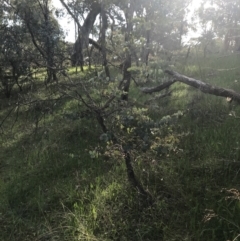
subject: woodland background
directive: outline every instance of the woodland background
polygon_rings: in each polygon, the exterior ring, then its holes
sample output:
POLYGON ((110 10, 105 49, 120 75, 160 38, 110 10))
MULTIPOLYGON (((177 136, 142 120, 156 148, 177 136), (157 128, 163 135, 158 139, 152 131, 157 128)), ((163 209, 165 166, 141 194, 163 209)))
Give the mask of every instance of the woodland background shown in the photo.
POLYGON ((185 0, 111 0, 94 1, 90 0, 60 0, 61 4, 57 9, 50 0, 2 0, 0 4, 0 240, 6 241, 81 240, 129 240, 149 241, 170 240, 200 240, 235 241, 240 239, 240 120, 240 54, 240 2, 231 0, 202 1, 198 8, 192 9, 195 1, 185 0), (66 35, 59 23, 64 18, 75 22, 75 43, 65 41, 66 35))

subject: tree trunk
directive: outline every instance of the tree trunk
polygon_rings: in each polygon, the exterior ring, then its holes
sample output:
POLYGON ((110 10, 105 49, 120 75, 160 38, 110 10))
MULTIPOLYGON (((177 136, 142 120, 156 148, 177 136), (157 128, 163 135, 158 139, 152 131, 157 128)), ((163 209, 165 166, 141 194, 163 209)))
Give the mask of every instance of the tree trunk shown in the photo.
POLYGON ((128 71, 128 70, 131 66, 131 57, 130 53, 127 53, 126 56, 126 58, 123 64, 123 79, 120 85, 120 89, 121 87, 123 91, 121 98, 123 100, 127 101, 128 99, 128 94, 131 81, 131 72, 128 71))
MULTIPOLYGON (((89 35, 97 16, 101 11, 101 6, 99 3, 95 2, 94 2, 91 7, 91 9, 86 18, 84 22, 83 26, 80 27, 79 32, 80 33, 77 40, 74 45, 74 52, 71 59, 72 60, 72 64, 73 66, 80 65, 83 71, 83 66, 84 62, 83 57, 83 49, 88 47, 89 41, 89 35)), ((80 26, 80 24, 77 25, 80 26)))
POLYGON ((146 43, 144 49, 143 48, 142 61, 145 65, 146 64, 147 67, 148 63, 148 59, 150 51, 150 39, 151 31, 149 28, 146 32, 146 43))
POLYGON ((101 38, 102 52, 103 64, 105 71, 107 77, 110 78, 110 72, 108 66, 106 50, 106 31, 108 27, 107 17, 105 12, 102 8, 101 13, 102 23, 101 34, 101 38))
POLYGON ((121 98, 123 100, 128 100, 128 94, 131 81, 131 72, 127 70, 131 67, 132 58, 131 60, 131 33, 133 29, 132 21, 134 12, 133 6, 135 2, 134 0, 130 2, 130 6, 127 7, 129 8, 126 8, 125 16, 127 25, 126 27, 125 38, 126 47, 125 54, 125 61, 124 61, 122 70, 123 74, 123 79, 121 82, 119 87, 123 90, 123 92, 121 98))

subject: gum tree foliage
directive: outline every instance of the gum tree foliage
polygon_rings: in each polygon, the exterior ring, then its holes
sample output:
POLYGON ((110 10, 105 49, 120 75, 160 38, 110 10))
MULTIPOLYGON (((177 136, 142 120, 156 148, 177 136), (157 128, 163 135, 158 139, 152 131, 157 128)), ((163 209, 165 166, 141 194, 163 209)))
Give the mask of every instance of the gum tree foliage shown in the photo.
POLYGON ((47 77, 46 82, 57 81, 57 73, 62 64, 63 60, 63 54, 61 48, 60 42, 61 36, 61 30, 58 24, 53 15, 53 10, 50 0, 38 0, 34 2, 31 1, 32 7, 28 2, 22 3, 24 4, 18 6, 19 14, 27 28, 31 36, 32 41, 35 47, 41 55, 42 59, 42 65, 47 68, 47 77))
MULTIPOLYGON (((33 1, 23 0, 21 1, 5 1, 8 8, 8 16, 12 17, 13 25, 16 25, 24 31, 28 38, 28 42, 25 41, 24 49, 27 49, 30 44, 31 48, 31 53, 34 53, 29 60, 32 63, 36 66, 47 69, 46 83, 58 80, 57 76, 57 72, 62 68, 62 64, 64 60, 64 57, 61 44, 62 40, 61 39, 63 36, 60 28, 53 14, 53 8, 50 0, 39 0, 33 1)), ((12 22, 8 22, 8 25, 11 26, 12 22)))
POLYGON ((29 61, 28 56, 29 58, 28 50, 23 46, 26 42, 26 33, 20 26, 16 25, 11 26, 1 25, 0 46, 0 70, 1 82, 4 93, 6 97, 10 97, 11 90, 16 83, 21 91, 22 89, 23 78, 21 81, 20 78, 24 76, 25 80, 29 70, 29 61))
MULTIPOLYGON (((187 23, 185 20, 185 8, 190 3, 183 1, 169 1, 153 0, 148 2, 144 1, 101 1, 101 3, 94 1, 67 1, 61 0, 61 2, 78 26, 78 31, 79 35, 73 52, 73 65, 79 64, 80 65, 83 60, 82 45, 85 44, 84 49, 89 43, 89 34, 94 32, 94 28, 93 25, 96 25, 99 15, 105 12, 107 20, 109 24, 108 27, 109 35, 109 39, 114 47, 113 35, 120 31, 123 35, 129 27, 129 23, 133 25, 131 33, 132 49, 132 54, 136 60, 141 57, 144 64, 146 61, 146 56, 150 49, 152 49, 152 44, 172 50, 180 46, 182 35, 186 33, 187 23), (142 47, 141 51, 133 49, 140 45, 142 47), (131 16, 130 11, 134 12, 134 17, 131 16)), ((95 32, 95 36, 100 34, 95 32)))
MULTIPOLYGON (((60 0, 63 6, 76 23, 78 28, 78 38, 74 45, 72 57, 72 65, 78 65, 83 66, 84 62, 84 49, 87 49, 90 43, 101 52, 107 77, 111 77, 108 70, 109 59, 107 59, 106 51, 113 56, 115 55, 121 63, 120 68, 123 76, 122 81, 119 85, 127 94, 130 85, 132 61, 136 62, 136 66, 147 66, 149 62, 149 55, 151 54, 152 60, 159 59, 160 55, 169 62, 172 56, 171 51, 181 48, 182 36, 186 33, 187 27, 187 23, 185 20, 185 10, 189 2, 181 1, 160 1, 162 0, 142 1, 127 0, 121 1, 68 1, 60 0), (100 36, 96 42, 89 38, 90 33, 94 33, 94 36, 100 36), (97 21, 101 23, 97 33, 94 25, 98 25, 97 21), (118 45, 118 36, 121 39, 118 45), (116 49, 117 43, 119 48, 116 49)), ((126 94, 121 97, 127 98, 126 94)))
POLYGON ((22 87, 23 83, 27 81, 30 68, 30 57, 32 52, 31 43, 26 28, 20 24, 19 24, 18 20, 14 14, 10 5, 6 3, 2 4, 2 11, 0 27, 0 75, 1 87, 6 97, 9 98, 11 94, 11 91, 14 85, 18 85, 20 91, 22 91, 22 87))
POLYGON ((199 15, 202 25, 206 27, 206 32, 210 32, 217 37, 222 38, 224 46, 223 46, 225 51, 239 50, 240 46, 240 37, 239 39, 240 29, 239 27, 240 23, 240 5, 238 1, 224 0, 218 1, 212 0, 214 1, 208 1, 209 4, 206 7, 204 2, 199 10, 199 15))

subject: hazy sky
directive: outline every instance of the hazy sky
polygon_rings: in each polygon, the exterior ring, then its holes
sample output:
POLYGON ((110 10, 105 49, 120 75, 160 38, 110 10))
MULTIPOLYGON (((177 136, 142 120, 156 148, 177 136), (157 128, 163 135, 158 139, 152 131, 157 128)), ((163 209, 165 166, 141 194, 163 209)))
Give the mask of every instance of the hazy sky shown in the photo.
MULTIPOLYGON (((65 18, 58 19, 59 22, 61 26, 66 33, 66 37, 65 40, 69 42, 75 42, 75 28, 74 23, 71 18, 67 14, 67 17, 65 18)), ((55 8, 63 8, 63 7, 60 1, 58 0, 53 0, 53 4, 55 8)))

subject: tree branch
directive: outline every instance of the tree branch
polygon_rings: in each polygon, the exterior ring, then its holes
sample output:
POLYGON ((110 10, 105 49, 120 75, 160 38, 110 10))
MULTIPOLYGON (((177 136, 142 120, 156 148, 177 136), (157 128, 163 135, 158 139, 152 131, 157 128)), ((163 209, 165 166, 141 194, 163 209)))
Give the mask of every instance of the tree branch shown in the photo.
POLYGON ((68 6, 64 1, 65 0, 60 0, 60 1, 65 8, 69 14, 74 20, 75 22, 78 26, 79 32, 81 30, 81 26, 78 19, 72 12, 68 6))
POLYGON ((234 90, 217 87, 206 83, 200 80, 199 80, 182 75, 177 72, 169 70, 167 70, 164 72, 174 77, 174 81, 178 81, 186 84, 193 87, 198 89, 204 93, 205 93, 217 96, 227 97, 231 98, 237 102, 240 103, 240 93, 235 92, 234 90))
POLYGON ((176 82, 175 78, 174 80, 168 81, 158 86, 149 88, 145 87, 140 89, 143 93, 150 94, 152 94, 154 92, 158 92, 169 87, 176 82))
POLYGON ((25 13, 25 22, 28 30, 31 36, 32 41, 34 45, 42 56, 43 58, 47 58, 46 57, 44 52, 38 44, 36 40, 33 32, 29 22, 29 15, 28 17, 26 11, 25 13))
POLYGON ((145 104, 150 104, 152 102, 159 100, 168 96, 171 96, 172 91, 168 91, 170 92, 166 92, 165 94, 161 94, 156 96, 155 97, 148 100, 143 103, 145 104))

